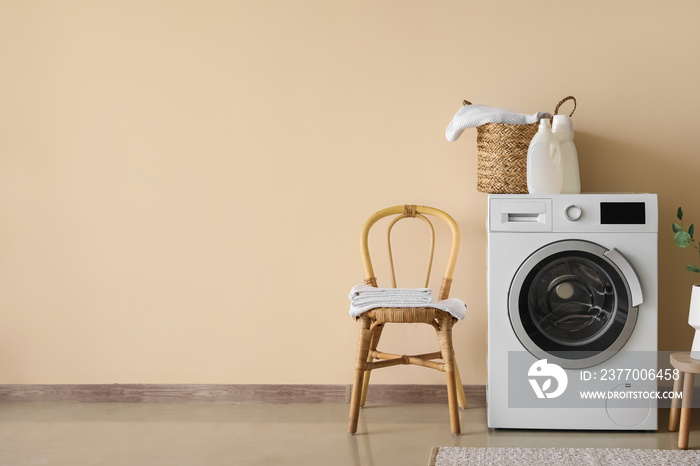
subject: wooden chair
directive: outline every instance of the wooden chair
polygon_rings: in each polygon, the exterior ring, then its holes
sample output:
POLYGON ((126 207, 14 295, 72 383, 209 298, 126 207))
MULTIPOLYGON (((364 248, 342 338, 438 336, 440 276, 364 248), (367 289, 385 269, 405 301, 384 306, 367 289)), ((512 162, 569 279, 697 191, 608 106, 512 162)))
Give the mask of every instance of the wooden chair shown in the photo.
MULTIPOLYGON (((439 370, 446 373, 451 430, 453 434, 460 434, 458 407, 466 408, 467 404, 455 359, 452 338, 452 327, 458 320, 449 313, 436 308, 424 307, 414 308, 376 308, 365 312, 356 318, 360 325, 359 338, 355 369, 355 375, 351 401, 348 430, 350 434, 356 434, 360 407, 365 405, 371 370, 402 364, 411 364, 439 370), (384 327, 388 323, 424 323, 435 327, 441 351, 420 355, 400 355, 378 351, 377 347, 384 327), (441 358, 443 362, 433 361, 441 358)), ((427 289, 431 272, 435 241, 435 232, 432 224, 425 215, 434 216, 444 221, 449 225, 452 235, 452 243, 446 269, 439 293, 438 301, 448 298, 460 244, 459 228, 453 218, 441 210, 430 207, 411 205, 391 207, 378 211, 367 220, 363 227, 361 235, 361 250, 367 285, 377 287, 377 283, 369 253, 368 242, 370 228, 379 220, 392 215, 397 215, 388 226, 387 237, 392 283, 392 287, 396 288, 396 282, 390 241, 392 228, 400 220, 406 218, 418 218, 425 222, 431 233, 430 255, 425 285, 427 289)))

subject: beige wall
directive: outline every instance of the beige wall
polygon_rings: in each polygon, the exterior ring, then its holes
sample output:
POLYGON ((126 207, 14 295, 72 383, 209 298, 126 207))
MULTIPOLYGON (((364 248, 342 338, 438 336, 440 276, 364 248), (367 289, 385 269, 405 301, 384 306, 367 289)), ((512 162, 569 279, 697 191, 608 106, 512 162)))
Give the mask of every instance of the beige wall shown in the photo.
MULTIPOLYGON (((523 112, 552 109, 559 99, 573 93, 579 102, 575 123, 584 191, 639 191, 660 193, 660 347, 665 350, 688 349, 693 331, 684 323, 693 276, 682 268, 697 257, 673 247, 670 225, 678 204, 700 222, 698 123, 700 68, 700 3, 619 1, 559 2, 415 1, 1 1, 0 13, 0 383, 350 383, 357 329, 347 314, 349 288, 363 279, 358 247, 360 224, 376 209, 405 202, 432 205, 452 213, 461 226, 463 246, 452 294, 469 302, 469 317, 454 330, 464 383, 483 384, 486 379, 486 195, 476 191, 476 130, 467 131, 457 143, 446 143, 443 130, 464 99, 523 112)), ((380 372, 372 380, 385 383, 440 383, 440 374, 407 367, 380 372)), ((409 345, 418 337, 432 338, 429 328, 415 327, 403 335, 385 332, 387 341, 409 345)))

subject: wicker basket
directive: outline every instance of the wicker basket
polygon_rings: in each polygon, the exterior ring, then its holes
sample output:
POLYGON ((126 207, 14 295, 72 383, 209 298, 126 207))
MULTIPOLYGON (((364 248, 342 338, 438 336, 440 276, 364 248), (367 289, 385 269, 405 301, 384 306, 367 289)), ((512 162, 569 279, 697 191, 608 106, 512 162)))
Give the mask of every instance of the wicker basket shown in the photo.
MULTIPOLYGON (((478 152, 477 181, 477 190, 486 193, 497 193, 514 194, 527 193, 527 154, 530 142, 538 129, 538 123, 522 125, 488 123, 477 127, 477 148, 478 152)), ((574 107, 569 116, 573 115, 576 108, 576 99, 572 96, 568 96, 560 101, 556 106, 554 114, 556 115, 561 105, 568 100, 573 100, 574 107)), ((469 101, 464 101, 464 105, 471 105, 469 101)))

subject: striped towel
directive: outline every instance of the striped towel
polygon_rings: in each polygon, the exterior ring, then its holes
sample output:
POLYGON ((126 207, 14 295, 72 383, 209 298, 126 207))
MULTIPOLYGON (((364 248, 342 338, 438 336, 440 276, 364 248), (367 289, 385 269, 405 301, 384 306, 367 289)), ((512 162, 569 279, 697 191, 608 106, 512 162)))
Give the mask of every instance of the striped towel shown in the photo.
POLYGON ((431 290, 427 288, 410 289, 402 288, 378 288, 365 285, 357 285, 352 288, 349 297, 351 301, 350 314, 354 318, 374 308, 389 307, 405 308, 410 307, 430 307, 440 309, 449 313, 460 320, 464 319, 466 312, 466 304, 459 299, 451 298, 435 302, 432 301, 431 290))
POLYGON ((484 105, 465 105, 457 112, 447 127, 445 135, 448 141, 452 142, 456 141, 465 129, 479 126, 488 123, 500 123, 520 125, 536 123, 543 118, 550 118, 551 114, 541 111, 531 115, 516 113, 501 109, 491 107, 484 105))

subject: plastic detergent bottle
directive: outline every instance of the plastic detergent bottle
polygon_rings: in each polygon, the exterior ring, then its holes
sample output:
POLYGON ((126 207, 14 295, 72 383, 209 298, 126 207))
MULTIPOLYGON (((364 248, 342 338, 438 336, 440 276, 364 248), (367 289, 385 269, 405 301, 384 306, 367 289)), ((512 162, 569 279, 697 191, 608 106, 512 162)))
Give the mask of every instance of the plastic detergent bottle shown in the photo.
POLYGON ((556 115, 553 117, 552 130, 559 145, 559 149, 561 154, 562 182, 560 193, 566 193, 577 194, 581 192, 579 168, 576 146, 573 141, 574 137, 573 125, 570 117, 563 115, 556 115))
POLYGON ((562 156, 559 144, 550 124, 549 119, 545 118, 540 120, 538 131, 534 136, 530 143, 527 156, 527 180, 528 192, 531 194, 556 194, 561 192, 563 181, 562 156))

